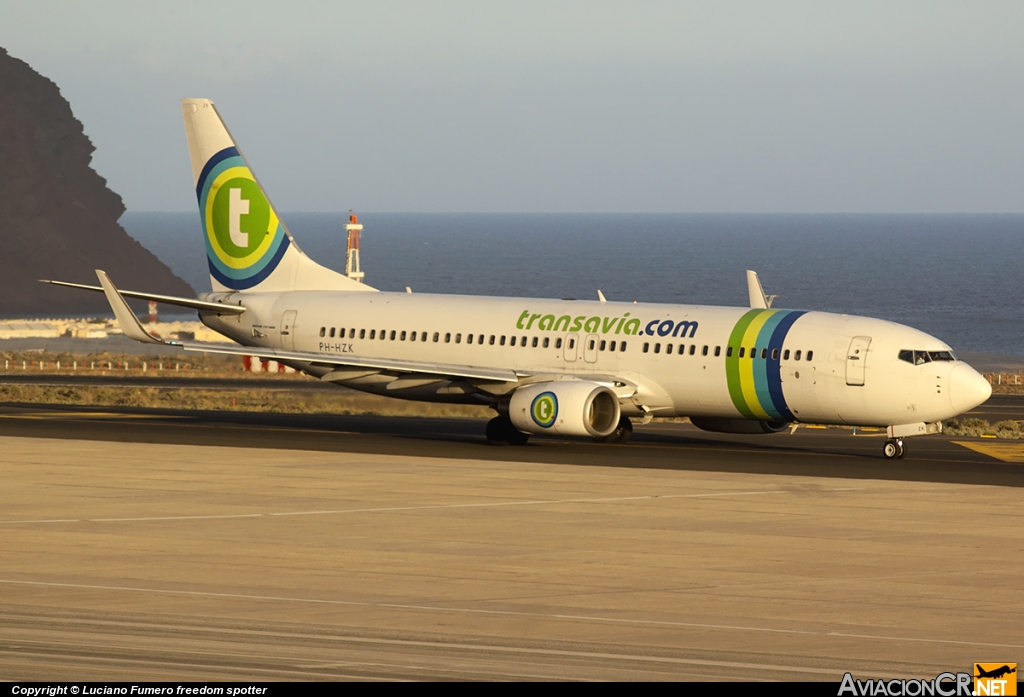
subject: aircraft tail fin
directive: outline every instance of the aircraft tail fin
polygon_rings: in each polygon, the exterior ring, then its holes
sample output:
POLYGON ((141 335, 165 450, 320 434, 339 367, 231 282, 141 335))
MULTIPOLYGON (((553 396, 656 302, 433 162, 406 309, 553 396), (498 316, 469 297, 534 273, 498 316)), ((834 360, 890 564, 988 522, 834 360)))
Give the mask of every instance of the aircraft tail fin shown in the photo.
POLYGON ((308 290, 372 291, 376 290, 316 263, 302 252, 278 215, 211 101, 207 99, 182 99, 182 108, 191 163, 206 247, 212 289, 217 292, 246 292, 308 290))

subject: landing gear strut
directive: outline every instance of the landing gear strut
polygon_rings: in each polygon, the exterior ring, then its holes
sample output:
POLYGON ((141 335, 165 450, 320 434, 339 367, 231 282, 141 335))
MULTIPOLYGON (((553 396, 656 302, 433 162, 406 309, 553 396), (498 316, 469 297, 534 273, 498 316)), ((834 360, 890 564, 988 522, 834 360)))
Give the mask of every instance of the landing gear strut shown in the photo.
POLYGON ((599 443, 627 444, 633 435, 633 425, 629 418, 621 415, 619 423, 615 430, 607 436, 593 439, 599 443))
POLYGON ((525 445, 529 438, 529 434, 524 433, 515 428, 510 419, 505 416, 499 416, 490 420, 487 424, 485 433, 487 440, 490 444, 501 445, 525 445))
POLYGON ((906 453, 906 449, 902 439, 892 439, 887 440, 883 448, 883 454, 888 459, 902 459, 906 453))

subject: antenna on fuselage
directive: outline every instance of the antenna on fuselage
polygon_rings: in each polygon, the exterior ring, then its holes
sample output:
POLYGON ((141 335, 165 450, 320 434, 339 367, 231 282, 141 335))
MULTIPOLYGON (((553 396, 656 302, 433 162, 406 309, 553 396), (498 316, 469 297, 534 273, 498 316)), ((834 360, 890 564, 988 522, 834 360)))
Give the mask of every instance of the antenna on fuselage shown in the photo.
POLYGON ((360 270, 359 249, 359 239, 363 226, 358 221, 358 217, 349 209, 349 223, 345 226, 348 234, 346 262, 345 269, 345 275, 349 278, 358 282, 362 283, 365 274, 360 270))

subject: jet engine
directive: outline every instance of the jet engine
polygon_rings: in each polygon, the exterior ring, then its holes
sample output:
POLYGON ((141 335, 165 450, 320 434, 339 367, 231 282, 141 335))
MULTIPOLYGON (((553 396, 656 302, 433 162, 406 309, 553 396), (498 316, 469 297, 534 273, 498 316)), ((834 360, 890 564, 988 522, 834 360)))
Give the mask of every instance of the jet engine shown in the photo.
POLYGON ((710 417, 690 417, 691 423, 702 430, 716 432, 739 434, 750 434, 777 433, 787 428, 790 423, 781 421, 764 421, 710 417))
POLYGON ((544 434, 551 433, 566 436, 604 437, 613 433, 619 425, 620 413, 618 398, 609 387, 586 381, 554 381, 523 386, 514 391, 508 406, 508 415, 515 427, 521 431, 534 434, 544 434))

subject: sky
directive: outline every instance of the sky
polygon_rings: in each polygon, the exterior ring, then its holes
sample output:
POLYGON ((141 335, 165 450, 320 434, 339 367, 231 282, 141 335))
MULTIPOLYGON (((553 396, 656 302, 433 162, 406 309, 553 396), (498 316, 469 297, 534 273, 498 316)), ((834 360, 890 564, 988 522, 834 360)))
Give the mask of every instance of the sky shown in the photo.
POLYGON ((0 0, 0 45, 57 83, 96 146, 94 166, 133 211, 193 211, 195 202, 178 98, 212 98, 279 211, 470 212, 1024 212, 1024 2, 814 2, 764 1, 500 2, 190 2, 0 0))

